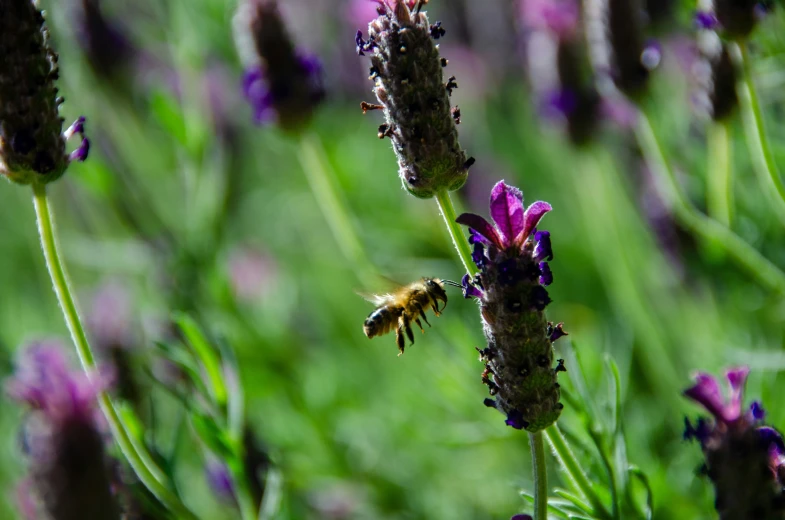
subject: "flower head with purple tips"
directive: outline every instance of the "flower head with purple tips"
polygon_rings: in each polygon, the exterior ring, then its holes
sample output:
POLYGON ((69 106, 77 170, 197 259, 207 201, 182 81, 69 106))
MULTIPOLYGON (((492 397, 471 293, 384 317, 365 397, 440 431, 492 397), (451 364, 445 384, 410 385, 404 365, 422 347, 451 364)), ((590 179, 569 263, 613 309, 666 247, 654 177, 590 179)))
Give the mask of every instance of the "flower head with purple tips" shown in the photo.
POLYGON ((743 407, 744 386, 750 370, 746 367, 727 369, 725 376, 730 391, 727 397, 723 393, 718 380, 709 374, 699 372, 695 377, 695 384, 685 391, 684 395, 704 407, 712 415, 711 419, 699 418, 695 424, 685 418, 685 439, 699 441, 705 457, 705 473, 713 482, 717 499, 715 504, 722 520, 741 518, 781 518, 785 511, 785 495, 781 478, 785 454, 785 444, 781 435, 776 429, 762 424, 765 414, 760 404, 755 402, 744 412, 743 407))
POLYGON ((535 230, 540 221, 552 208, 547 202, 539 201, 525 207, 522 191, 501 181, 492 189, 490 200, 491 223, 479 215, 466 213, 458 217, 457 222, 470 228, 470 240, 474 249, 472 257, 480 272, 474 277, 465 275, 462 282, 465 297, 479 299, 488 347, 480 351, 485 367, 483 379, 496 399, 485 402, 506 415, 506 424, 515 428, 536 432, 552 424, 558 417, 562 408, 556 374, 561 369, 553 368, 553 341, 566 334, 560 324, 556 329, 545 319, 544 310, 551 300, 545 287, 553 283, 553 275, 548 263, 553 257, 549 232, 535 230))

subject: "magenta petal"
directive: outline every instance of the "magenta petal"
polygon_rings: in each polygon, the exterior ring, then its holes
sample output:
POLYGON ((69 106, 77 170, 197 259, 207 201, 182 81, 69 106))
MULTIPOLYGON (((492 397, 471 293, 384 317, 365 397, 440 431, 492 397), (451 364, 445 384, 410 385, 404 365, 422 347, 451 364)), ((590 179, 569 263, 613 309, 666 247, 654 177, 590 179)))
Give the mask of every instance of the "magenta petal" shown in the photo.
POLYGON ((503 242, 499 235, 490 223, 482 217, 478 215, 469 213, 463 213, 456 220, 457 223, 467 226, 476 231, 480 235, 484 237, 494 244, 500 249, 504 249, 503 242))
POLYGON ((742 395, 749 371, 749 367, 739 367, 726 370, 726 375, 731 390, 730 395, 730 401, 725 409, 726 421, 732 421, 738 419, 741 414, 742 395))
POLYGON ((711 375, 704 373, 698 373, 695 378, 696 382, 694 386, 684 391, 684 395, 704 406, 717 419, 725 421, 726 416, 724 400, 717 380, 711 375))
POLYGON ((494 187, 491 193, 490 202, 490 213, 492 218, 500 232, 504 241, 505 245, 509 246, 514 238, 523 230, 524 220, 523 195, 521 191, 514 187, 508 186, 503 181, 499 181, 494 187))
POLYGON ((543 216, 548 212, 552 210, 552 206, 548 203, 543 201, 537 201, 530 205, 526 210, 524 216, 524 223, 523 228, 520 233, 515 238, 515 244, 522 244, 525 240, 534 230, 543 216))

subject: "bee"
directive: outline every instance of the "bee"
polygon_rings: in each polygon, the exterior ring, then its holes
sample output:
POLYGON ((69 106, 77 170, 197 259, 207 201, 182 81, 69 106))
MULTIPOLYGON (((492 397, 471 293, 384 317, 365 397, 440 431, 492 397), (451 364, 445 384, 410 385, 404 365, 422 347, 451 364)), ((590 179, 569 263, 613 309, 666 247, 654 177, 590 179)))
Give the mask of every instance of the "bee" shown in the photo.
POLYGON ((445 284, 460 287, 456 282, 434 278, 423 278, 406 286, 402 286, 393 292, 385 294, 373 295, 367 299, 378 306, 365 320, 363 328, 365 335, 369 338, 386 334, 395 328, 396 334, 396 341, 399 351, 399 355, 403 354, 405 345, 404 332, 410 343, 414 344, 414 335, 411 326, 412 322, 416 323, 423 333, 425 333, 420 319, 430 326, 425 314, 426 310, 430 307, 438 318, 446 306, 447 302, 447 295, 444 289, 445 284), (444 306, 439 310, 439 302, 443 302, 444 306))

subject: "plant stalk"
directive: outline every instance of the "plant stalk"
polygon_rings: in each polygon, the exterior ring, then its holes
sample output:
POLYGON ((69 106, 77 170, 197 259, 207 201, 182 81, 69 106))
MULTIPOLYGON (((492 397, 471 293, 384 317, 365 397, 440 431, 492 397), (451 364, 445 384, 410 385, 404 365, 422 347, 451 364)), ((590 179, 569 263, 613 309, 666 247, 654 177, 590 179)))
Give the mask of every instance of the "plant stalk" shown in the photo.
POLYGON ((717 121, 709 124, 707 139, 709 148, 707 174, 707 203, 708 215, 726 227, 730 228, 732 219, 733 198, 732 193, 732 149, 730 137, 730 129, 728 123, 724 121, 717 121))
POLYGON ((470 246, 460 225, 456 222, 457 216, 449 194, 445 189, 438 192, 435 198, 441 214, 444 220, 454 245, 465 268, 468 274, 472 276, 476 275, 479 271, 472 259, 470 246))
MULTIPOLYGON (((59 254, 53 219, 53 214, 48 201, 45 185, 35 183, 33 187, 33 200, 43 252, 47 266, 62 312, 81 364, 87 376, 94 379, 97 366, 80 318, 78 313, 76 304, 69 287, 64 267, 59 254)), ((166 478, 162 471, 154 463, 144 447, 129 434, 109 396, 104 390, 98 394, 98 403, 110 427, 113 436, 124 456, 131 466, 139 479, 167 508, 179 518, 190 520, 198 519, 166 485, 166 478)))
POLYGON ((533 469, 534 483, 535 490, 534 495, 535 500, 534 505, 534 520, 547 520, 548 489, 547 482, 547 470, 545 460, 545 452, 542 431, 535 433, 529 433, 529 437, 533 469))

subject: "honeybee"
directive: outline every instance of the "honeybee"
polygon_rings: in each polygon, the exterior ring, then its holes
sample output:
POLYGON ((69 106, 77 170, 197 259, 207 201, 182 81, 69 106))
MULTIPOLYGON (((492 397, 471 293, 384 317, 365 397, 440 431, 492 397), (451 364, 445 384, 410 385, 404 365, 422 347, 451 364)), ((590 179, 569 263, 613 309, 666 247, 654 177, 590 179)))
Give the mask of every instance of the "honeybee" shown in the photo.
POLYGON ((416 323, 423 333, 425 333, 420 319, 430 326, 425 314, 426 310, 430 307, 438 318, 446 306, 447 302, 447 295, 444 289, 445 284, 461 287, 455 282, 433 278, 423 278, 406 286, 402 286, 393 292, 385 294, 373 295, 365 298, 378 306, 364 322, 363 330, 368 338, 383 335, 395 329, 396 333, 396 341, 399 351, 399 355, 403 354, 405 345, 404 332, 409 339, 410 344, 414 344, 414 335, 411 326, 412 322, 416 323), (439 302, 443 302, 444 306, 439 310, 439 302))

